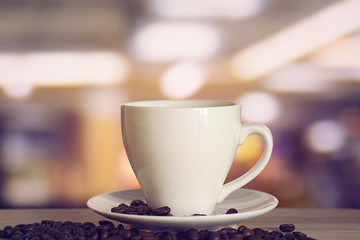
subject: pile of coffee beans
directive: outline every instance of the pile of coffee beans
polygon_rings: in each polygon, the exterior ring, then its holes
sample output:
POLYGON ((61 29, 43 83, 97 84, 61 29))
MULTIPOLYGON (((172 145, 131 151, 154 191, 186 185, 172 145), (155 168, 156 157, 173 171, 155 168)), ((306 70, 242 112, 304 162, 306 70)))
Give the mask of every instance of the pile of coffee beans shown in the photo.
POLYGON ((118 213, 136 215, 145 215, 168 216, 172 216, 170 212, 171 210, 168 206, 164 206, 156 209, 151 209, 144 201, 135 199, 131 202, 129 206, 128 204, 122 203, 116 207, 111 208, 111 212, 118 213))
MULTIPOLYGON (((141 200, 135 199, 128 205, 124 203, 119 204, 117 207, 113 207, 110 212, 118 213, 135 215, 166 216, 172 216, 171 211, 171 210, 168 206, 164 206, 156 209, 151 209, 145 202, 141 200)), ((234 208, 229 208, 231 209, 227 210, 226 214, 234 214, 239 212, 234 208)), ((206 214, 198 214, 200 213, 192 215, 193 216, 206 216, 206 214)))
POLYGON ((0 229, 0 239, 25 240, 101 240, 105 239, 114 240, 259 240, 263 239, 268 240, 314 240, 301 232, 296 232, 294 224, 284 224, 280 225, 279 230, 270 231, 260 228, 255 228, 251 229, 243 225, 237 228, 224 228, 218 231, 203 230, 189 229, 185 231, 175 232, 156 232, 149 229, 137 228, 131 228, 127 229, 121 224, 115 226, 112 222, 105 220, 99 221, 99 225, 89 222, 82 223, 67 221, 63 222, 59 221, 43 220, 43 221, 31 224, 19 224, 15 226, 7 226, 3 229, 0 229))

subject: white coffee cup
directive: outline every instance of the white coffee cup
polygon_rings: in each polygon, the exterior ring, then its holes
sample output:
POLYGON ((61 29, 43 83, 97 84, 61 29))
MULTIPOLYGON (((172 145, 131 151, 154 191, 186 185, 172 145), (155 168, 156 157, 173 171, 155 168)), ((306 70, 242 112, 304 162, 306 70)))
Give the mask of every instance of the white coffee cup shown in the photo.
POLYGON ((195 214, 212 214, 216 204, 222 201, 232 192, 242 187, 258 175, 268 163, 273 147, 272 134, 267 127, 259 123, 251 123, 241 124, 241 105, 236 103, 213 100, 156 100, 125 103, 121 108, 121 121, 123 141, 128 158, 135 174, 140 184, 148 204, 153 209, 164 206, 170 206, 173 216, 187 216, 195 214), (243 144, 249 134, 258 134, 264 139, 264 152, 258 161, 250 170, 240 177, 224 185, 224 181, 232 164, 238 146, 243 144))

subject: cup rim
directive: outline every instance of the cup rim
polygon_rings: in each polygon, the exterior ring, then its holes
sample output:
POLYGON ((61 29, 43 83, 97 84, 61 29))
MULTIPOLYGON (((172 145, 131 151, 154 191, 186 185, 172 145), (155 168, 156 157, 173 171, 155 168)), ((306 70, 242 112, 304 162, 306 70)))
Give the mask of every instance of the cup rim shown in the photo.
POLYGON ((122 104, 122 107, 141 108, 174 109, 174 108, 179 109, 186 109, 205 108, 209 108, 230 107, 239 106, 240 104, 235 102, 220 100, 203 100, 191 99, 188 99, 184 100, 151 100, 139 101, 127 102, 122 104))

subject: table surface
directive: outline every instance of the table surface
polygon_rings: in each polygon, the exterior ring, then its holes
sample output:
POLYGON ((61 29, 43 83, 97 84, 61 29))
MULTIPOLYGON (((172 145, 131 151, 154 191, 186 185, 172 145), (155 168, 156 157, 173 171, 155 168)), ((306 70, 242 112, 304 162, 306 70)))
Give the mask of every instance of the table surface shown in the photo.
MULTIPOLYGON (((269 230, 278 230, 279 225, 283 223, 293 223, 296 227, 296 231, 300 231, 315 239, 340 239, 344 240, 351 239, 360 239, 360 210, 354 209, 321 209, 317 208, 313 209, 309 208, 277 208, 272 211, 264 215, 238 223, 244 225, 250 228, 258 227, 269 230)), ((89 221, 97 224, 99 220, 104 220, 105 218, 93 212, 89 209, 84 208, 82 209, 4 209, 0 210, 0 228, 2 229, 7 225, 14 226, 21 223, 33 223, 45 220, 65 221, 67 220, 79 222, 84 222, 89 221)))

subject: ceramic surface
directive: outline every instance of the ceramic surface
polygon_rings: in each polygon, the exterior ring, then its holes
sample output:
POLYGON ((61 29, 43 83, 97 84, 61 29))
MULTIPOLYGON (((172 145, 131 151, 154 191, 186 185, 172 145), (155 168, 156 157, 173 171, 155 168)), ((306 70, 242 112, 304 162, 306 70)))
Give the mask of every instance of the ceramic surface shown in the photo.
POLYGON ((213 215, 207 216, 189 216, 185 217, 159 216, 145 216, 121 214, 111 212, 111 208, 117 206, 122 203, 130 204, 132 200, 137 199, 144 200, 145 198, 140 188, 131 190, 128 190, 102 194, 89 199, 87 202, 88 207, 97 213, 110 219, 119 221, 123 223, 154 229, 163 230, 177 230, 191 228, 219 229, 226 226, 232 226, 238 224, 247 219, 259 216, 268 212, 275 208, 278 204, 278 199, 270 194, 258 191, 246 189, 239 189, 230 194, 224 201, 216 205, 213 215), (236 208, 239 212, 236 214, 225 214, 229 208, 236 208))

